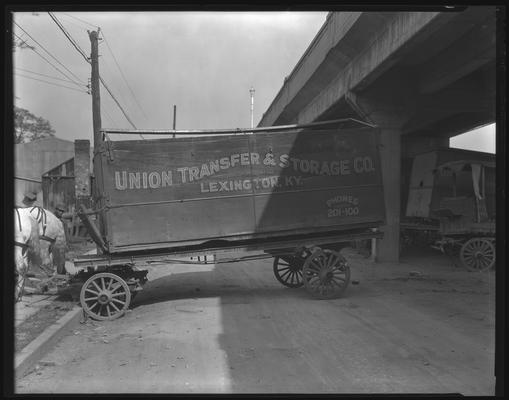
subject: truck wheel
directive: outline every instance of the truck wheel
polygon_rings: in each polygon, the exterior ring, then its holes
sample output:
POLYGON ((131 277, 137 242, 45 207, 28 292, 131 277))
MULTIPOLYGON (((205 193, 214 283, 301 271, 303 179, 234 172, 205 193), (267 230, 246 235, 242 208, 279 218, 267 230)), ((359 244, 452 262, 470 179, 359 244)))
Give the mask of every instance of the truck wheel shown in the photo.
POLYGON ((307 290, 313 297, 321 299, 331 299, 340 297, 346 289, 350 280, 350 269, 345 258, 338 252, 327 249, 318 249, 305 259, 303 270, 303 279, 304 285, 307 290))
POLYGON ((92 318, 98 320, 113 320, 123 315, 129 307, 131 299, 131 295, 130 290, 126 282, 120 276, 110 273, 99 273, 92 276, 83 284, 80 295, 80 303, 85 313, 92 318))
POLYGON ((302 270, 303 260, 297 257, 291 256, 287 256, 277 257, 277 255, 274 259, 273 268, 274 274, 279 282, 285 286, 292 288, 298 288, 303 285, 302 274, 302 270))
POLYGON ((472 238, 463 244, 460 250, 460 259, 464 267, 471 271, 482 271, 490 269, 495 264, 495 247, 491 241, 491 240, 484 238, 472 238))

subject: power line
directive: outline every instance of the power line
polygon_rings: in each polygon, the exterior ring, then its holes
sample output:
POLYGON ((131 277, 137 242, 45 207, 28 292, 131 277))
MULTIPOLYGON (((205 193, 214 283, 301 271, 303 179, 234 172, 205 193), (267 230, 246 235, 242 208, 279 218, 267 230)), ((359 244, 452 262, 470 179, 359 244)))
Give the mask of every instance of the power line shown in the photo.
MULTIPOLYGON (((40 57, 44 60, 50 65, 64 76, 67 78, 76 85, 80 87, 84 86, 83 84, 76 82, 65 73, 53 64, 45 57, 40 53, 33 47, 30 46, 29 48, 33 51, 40 57)), ((14 34, 19 40, 19 36, 15 33, 14 34)))
POLYGON ((72 37, 66 30, 65 28, 55 16, 50 12, 48 12, 48 13, 53 20, 62 31, 67 38, 75 48, 83 57, 89 64, 91 62, 90 61, 89 57, 85 54, 84 50, 81 49, 77 43, 72 37))
POLYGON ((88 25, 95 28, 98 28, 98 25, 95 25, 88 22, 84 20, 79 18, 66 13, 61 13, 75 19, 88 25))
MULTIPOLYGON (((102 57, 104 58, 102 58, 101 68, 106 67, 106 68, 111 76, 118 76, 118 74, 115 74, 109 66, 109 63, 107 62, 107 58, 102 57)), ((117 95, 119 96, 122 103, 127 104, 127 102, 124 97, 121 91, 117 91, 117 95)), ((103 74, 103 76, 106 76, 106 74, 103 74)), ((106 70, 102 69, 103 72, 106 70)))
POLYGON ((102 31, 102 35, 109 50, 119 70, 124 81, 130 92, 138 107, 142 112, 146 120, 148 119, 143 109, 139 103, 132 89, 127 81, 123 72, 107 40, 103 32, 102 31))
MULTIPOLYGON (((58 19, 50 12, 47 12, 50 16, 57 25, 75 48, 83 57, 87 63, 91 64, 91 60, 89 58, 72 37, 65 29, 58 19)), ((124 115, 130 124, 136 129, 136 127, 127 114, 106 84, 101 76, 99 76, 100 81, 113 99, 124 115)), ((142 138, 144 136, 140 135, 142 138)), ((100 28, 97 29, 100 30, 100 28)))
MULTIPOLYGON (((106 84, 103 78, 99 75, 99 77, 100 81, 111 97, 115 102, 118 107, 122 112, 124 116, 127 120, 133 127, 135 129, 137 129, 135 125, 129 117, 126 112, 116 98, 109 88, 106 84)), ((144 139, 145 139, 141 134, 139 135, 144 139)))
POLYGON ((107 118, 112 122, 113 126, 118 126, 118 125, 109 113, 104 109, 102 109, 102 112, 104 112, 107 118))
MULTIPOLYGON (((74 22, 67 18, 63 18, 61 15, 60 18, 69 23, 73 25, 81 30, 87 31, 87 29, 83 27, 83 25, 82 23, 81 25, 74 22)), ((66 13, 65 15, 67 15, 66 13)))
POLYGON ((76 82, 65 79, 60 78, 49 75, 39 73, 21 68, 16 67, 15 69, 18 70, 29 73, 45 77, 61 81, 65 82, 74 83, 76 82))
MULTIPOLYGON (((26 48, 30 48, 31 49, 35 47, 33 46, 32 46, 24 39, 22 39, 18 36, 17 35, 18 41, 19 42, 13 41, 15 42, 14 44, 15 48, 16 46, 22 48, 22 49, 26 48)), ((25 34, 23 33, 22 33, 23 35, 25 34)))
POLYGON ((41 48, 49 55, 59 64, 78 80, 78 82, 83 81, 78 77, 71 71, 52 54, 41 44, 34 38, 24 29, 17 23, 14 21, 15 24, 29 37, 41 48))
POLYGON ((46 83, 51 85, 65 88, 83 93, 89 94, 87 91, 81 90, 71 87, 63 85, 60 85, 56 83, 27 76, 22 74, 16 73, 14 74, 28 79, 30 79, 41 82, 46 83))
MULTIPOLYGON (((99 76, 100 81, 113 99, 124 115, 125 117, 128 121, 133 127, 135 129, 137 129, 133 122, 131 120, 126 113, 120 104, 115 97, 106 84, 101 76, 99 76)), ((140 133, 140 137, 143 139, 146 139, 141 135, 140 133)))
MULTIPOLYGON (((99 76, 101 82, 108 92, 110 96, 115 102, 118 107, 130 124, 137 129, 134 124, 129 118, 126 113, 121 106, 111 91, 105 83, 103 79, 99 76)), ((114 125, 119 126, 119 124, 107 113, 106 109, 102 108, 102 111, 104 111, 106 115, 114 124, 114 125)), ((145 140, 144 136, 141 133, 140 136, 143 140, 145 140)))
POLYGON ((125 117, 128 121, 133 127, 135 129, 137 129, 135 125, 128 116, 124 109, 123 108, 110 90, 106 84, 101 76, 99 76, 100 81, 113 99, 124 115, 125 117))
MULTIPOLYGON (((106 84, 101 76, 99 76, 100 81, 105 88, 108 92, 119 108, 122 112, 124 116, 133 127, 135 129, 137 129, 135 125, 128 116, 124 109, 123 108, 113 94, 106 84)), ((146 139, 140 133, 140 137, 144 140, 146 139)))

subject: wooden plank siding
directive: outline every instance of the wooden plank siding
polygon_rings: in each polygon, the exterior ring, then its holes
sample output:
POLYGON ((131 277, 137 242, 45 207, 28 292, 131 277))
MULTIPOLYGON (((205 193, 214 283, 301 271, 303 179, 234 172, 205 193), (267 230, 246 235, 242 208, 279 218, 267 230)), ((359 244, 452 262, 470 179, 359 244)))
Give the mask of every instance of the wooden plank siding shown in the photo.
POLYGON ((106 142, 95 167, 99 202, 106 207, 101 213, 103 232, 110 252, 168 248, 177 246, 198 244, 213 240, 238 240, 275 237, 282 237, 286 235, 379 226, 385 220, 385 211, 378 145, 379 141, 378 130, 370 128, 343 130, 320 130, 296 132, 144 140, 112 141, 106 142))

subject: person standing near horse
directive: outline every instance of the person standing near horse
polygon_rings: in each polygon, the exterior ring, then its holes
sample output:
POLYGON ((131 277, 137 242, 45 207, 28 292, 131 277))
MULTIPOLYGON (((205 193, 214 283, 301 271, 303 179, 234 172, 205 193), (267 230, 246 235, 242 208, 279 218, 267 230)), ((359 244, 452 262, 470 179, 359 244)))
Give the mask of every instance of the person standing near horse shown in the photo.
POLYGON ((23 200, 22 198, 21 204, 17 204, 17 207, 21 207, 24 208, 28 207, 32 207, 34 206, 36 201, 37 201, 37 193, 33 191, 29 191, 24 194, 23 200))
POLYGON ((65 212, 65 207, 62 203, 58 203, 60 204, 57 204, 54 211, 54 215, 62 222, 64 229, 67 244, 69 242, 68 239, 67 221, 65 220, 72 220, 73 215, 71 214, 73 213, 65 212))
POLYGON ((68 212, 65 212, 65 207, 62 203, 58 203, 60 204, 57 204, 54 211, 54 215, 63 222, 63 219, 72 219, 72 214, 68 212))

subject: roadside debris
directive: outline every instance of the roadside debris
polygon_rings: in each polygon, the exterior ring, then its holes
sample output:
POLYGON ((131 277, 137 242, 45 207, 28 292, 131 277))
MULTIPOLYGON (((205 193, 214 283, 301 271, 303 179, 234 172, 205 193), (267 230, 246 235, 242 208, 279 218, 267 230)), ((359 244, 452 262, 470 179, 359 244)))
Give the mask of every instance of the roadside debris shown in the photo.
POLYGON ((47 366, 45 367, 51 366, 55 366, 57 365, 56 362, 50 361, 39 361, 38 363, 39 367, 40 367, 47 366))

